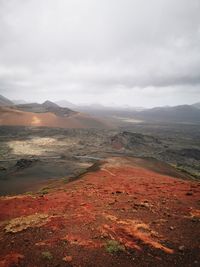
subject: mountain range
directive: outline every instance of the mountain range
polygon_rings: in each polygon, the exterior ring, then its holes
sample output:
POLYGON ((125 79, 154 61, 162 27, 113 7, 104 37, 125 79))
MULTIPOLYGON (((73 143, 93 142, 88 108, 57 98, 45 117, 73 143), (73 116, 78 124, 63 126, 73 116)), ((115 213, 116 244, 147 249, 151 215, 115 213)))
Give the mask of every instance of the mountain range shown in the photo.
MULTIPOLYGON (((173 106, 157 107, 148 109, 140 108, 135 108, 127 107, 123 108, 111 107, 106 107, 102 105, 95 105, 81 106, 75 105, 67 100, 63 100, 55 102, 55 103, 48 100, 41 104, 37 103, 16 104, 7 98, 0 95, 1 118, 3 112, 2 107, 7 108, 7 114, 9 109, 16 113, 21 112, 37 114, 37 116, 47 116, 47 113, 51 113, 60 118, 66 117, 77 116, 84 113, 87 113, 93 116, 102 117, 110 117, 115 116, 132 117, 140 120, 154 122, 169 122, 173 123, 177 122, 184 123, 200 123, 200 102, 195 103, 191 105, 183 105, 173 106)), ((20 100, 20 103, 24 103, 26 101, 20 100)), ((2 125, 2 117, 0 121, 2 125)), ((5 109, 4 111, 4 118, 5 116, 5 109)))
POLYGON ((33 103, 16 105, 8 99, 0 95, 0 125, 30 126, 43 126, 47 127, 70 128, 103 128, 107 127, 106 123, 103 121, 90 115, 81 112, 77 112, 72 110, 68 108, 61 107, 55 103, 48 100, 41 104, 37 103, 33 103))
POLYGON ((180 122, 182 123, 187 122, 191 122, 195 123, 196 122, 200 123, 200 108, 196 108, 197 104, 193 105, 182 105, 171 107, 158 107, 138 112, 137 117, 142 119, 149 120, 159 121, 176 122, 180 122))

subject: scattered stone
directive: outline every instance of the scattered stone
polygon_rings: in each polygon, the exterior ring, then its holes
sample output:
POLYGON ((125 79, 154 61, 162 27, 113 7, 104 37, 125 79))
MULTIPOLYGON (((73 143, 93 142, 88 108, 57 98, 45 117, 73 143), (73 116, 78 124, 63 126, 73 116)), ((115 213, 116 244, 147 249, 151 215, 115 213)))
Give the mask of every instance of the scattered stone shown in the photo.
POLYGON ((145 202, 146 203, 141 203, 141 206, 146 208, 150 208, 150 204, 145 202))
POLYGON ((172 217, 170 216, 172 215, 166 212, 163 213, 163 214, 168 217, 172 217))
POLYGON ((122 194, 123 192, 118 190, 114 193, 118 194, 122 194))
POLYGON ((178 247, 179 251, 184 251, 185 250, 185 246, 182 245, 178 247))
POLYGON ((167 222, 169 222, 165 219, 161 219, 163 218, 159 219, 151 222, 153 223, 151 224, 163 224, 167 222))
POLYGON ((200 219, 200 210, 199 209, 195 209, 190 212, 192 218, 200 219))
POLYGON ((189 196, 193 195, 193 192, 189 191, 191 192, 187 192, 186 195, 189 196))
POLYGON ((198 219, 193 217, 191 220, 193 222, 198 222, 200 220, 198 219))
POLYGON ((115 201, 112 201, 108 203, 108 205, 112 205, 115 204, 115 201))
POLYGON ((174 227, 172 226, 170 226, 170 230, 174 230, 174 227))
POLYGON ((111 193, 112 195, 117 194, 122 194, 123 192, 119 190, 115 191, 111 193))
POLYGON ((142 207, 149 208, 152 206, 150 204, 145 202, 140 202, 142 203, 136 203, 134 204, 134 208, 142 207))
POLYGON ((29 167, 35 162, 39 160, 36 159, 20 159, 20 161, 19 159, 15 165, 16 168, 17 166, 17 169, 24 169, 29 167))
POLYGON ((73 256, 65 256, 63 259, 63 261, 67 262, 71 262, 73 258, 71 257, 73 256))

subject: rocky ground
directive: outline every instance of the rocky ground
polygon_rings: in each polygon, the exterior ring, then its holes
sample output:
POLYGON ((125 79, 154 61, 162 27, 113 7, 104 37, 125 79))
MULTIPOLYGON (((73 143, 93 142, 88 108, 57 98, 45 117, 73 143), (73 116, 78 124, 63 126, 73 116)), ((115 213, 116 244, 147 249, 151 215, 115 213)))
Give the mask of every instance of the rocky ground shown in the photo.
POLYGON ((156 159, 168 163, 184 174, 191 179, 200 179, 200 142, 200 128, 194 125, 168 125, 136 124, 132 127, 98 130, 100 129, 68 129, 37 127, 8 127, 4 126, 0 127, 0 195, 9 195, 39 190, 45 182, 54 179, 63 179, 67 180, 77 176, 85 171, 94 163, 96 159, 103 159, 114 155, 142 157, 156 159))
POLYGON ((200 266, 200 241, 199 237, 200 229, 200 185, 198 181, 182 180, 179 172, 157 161, 152 163, 150 159, 142 159, 130 157, 111 157, 95 163, 88 171, 76 180, 66 184, 61 182, 36 194, 1 197, 0 202, 0 267, 23 266, 37 267, 44 266, 121 266, 188 266, 200 266))

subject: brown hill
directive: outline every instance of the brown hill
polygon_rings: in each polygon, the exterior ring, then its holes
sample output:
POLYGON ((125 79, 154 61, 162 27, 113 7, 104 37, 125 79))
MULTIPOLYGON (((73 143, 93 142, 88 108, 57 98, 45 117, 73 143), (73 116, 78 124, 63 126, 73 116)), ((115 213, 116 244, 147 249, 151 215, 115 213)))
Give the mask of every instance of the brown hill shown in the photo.
POLYGON ((50 266, 81 266, 86 267, 91 266, 104 267, 117 266, 126 267, 183 266, 197 266, 200 261, 198 232, 200 234, 200 212, 199 208, 200 186, 199 182, 182 180, 174 177, 173 172, 170 174, 160 169, 159 173, 155 169, 149 168, 149 160, 133 158, 120 158, 114 157, 95 165, 92 169, 77 180, 67 184, 62 183, 56 188, 46 188, 34 195, 24 195, 0 198, 0 267, 23 266, 50 266))
MULTIPOLYGON (((64 114, 65 113, 60 114, 61 110, 59 109, 56 113, 54 108, 54 111, 50 112, 51 111, 31 112, 22 110, 14 108, 6 107, 0 107, 0 125, 31 126, 41 126, 50 127, 73 128, 103 128, 107 127, 105 123, 100 120, 90 116, 86 114, 74 112, 70 110, 70 113, 64 114)), ((63 112, 67 112, 65 108, 63 112)))
POLYGON ((50 112, 56 114, 54 115, 63 116, 69 116, 75 113, 77 113, 66 107, 65 108, 61 107, 53 102, 47 100, 43 103, 41 104, 37 103, 33 103, 17 105, 15 108, 19 110, 27 112, 42 113, 50 112))

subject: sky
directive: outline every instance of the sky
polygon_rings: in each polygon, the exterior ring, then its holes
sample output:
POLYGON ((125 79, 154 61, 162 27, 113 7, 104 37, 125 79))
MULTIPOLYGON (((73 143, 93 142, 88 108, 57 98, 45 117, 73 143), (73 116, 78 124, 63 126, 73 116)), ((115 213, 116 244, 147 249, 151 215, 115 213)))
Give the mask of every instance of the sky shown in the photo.
POLYGON ((55 0, 0 0, 0 94, 12 99, 23 99, 30 102, 41 102, 47 99, 54 101, 65 99, 76 104, 83 103, 87 104, 96 103, 107 105, 123 106, 124 105, 149 107, 167 105, 189 104, 200 101, 200 0, 55 0))

